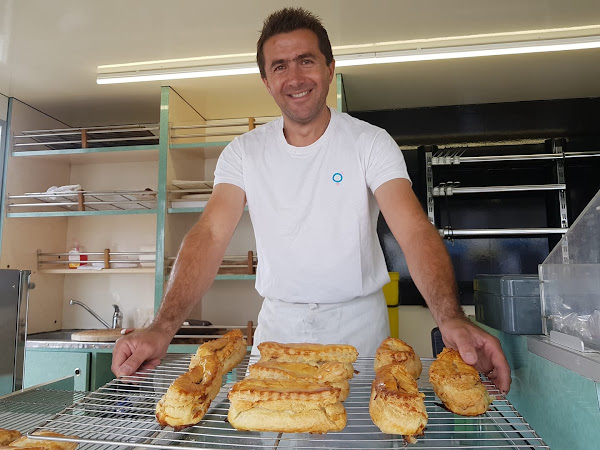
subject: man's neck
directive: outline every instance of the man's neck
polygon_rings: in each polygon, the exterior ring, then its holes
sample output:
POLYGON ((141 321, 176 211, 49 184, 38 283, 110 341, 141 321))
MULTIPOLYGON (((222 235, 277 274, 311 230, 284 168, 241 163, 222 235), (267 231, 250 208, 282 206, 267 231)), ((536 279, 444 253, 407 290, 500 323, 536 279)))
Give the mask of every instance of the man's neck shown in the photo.
POLYGON ((300 124, 287 119, 284 115, 284 128, 283 130, 286 141, 291 145, 298 147, 304 147, 312 144, 318 140, 325 132, 330 122, 331 116, 331 112, 327 106, 320 117, 306 124, 300 124))

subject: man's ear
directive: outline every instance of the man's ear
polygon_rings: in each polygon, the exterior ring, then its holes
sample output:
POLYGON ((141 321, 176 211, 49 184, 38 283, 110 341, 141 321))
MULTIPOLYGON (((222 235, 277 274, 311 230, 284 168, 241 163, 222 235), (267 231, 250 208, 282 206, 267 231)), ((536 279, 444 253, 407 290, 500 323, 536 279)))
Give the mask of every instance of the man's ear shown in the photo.
POLYGON ((268 78, 262 78, 261 76, 261 79, 263 82, 269 94, 272 95, 271 92, 270 85, 267 79, 268 78))
POLYGON ((330 85, 333 80, 335 72, 335 60, 334 58, 328 68, 329 70, 329 83, 330 85))

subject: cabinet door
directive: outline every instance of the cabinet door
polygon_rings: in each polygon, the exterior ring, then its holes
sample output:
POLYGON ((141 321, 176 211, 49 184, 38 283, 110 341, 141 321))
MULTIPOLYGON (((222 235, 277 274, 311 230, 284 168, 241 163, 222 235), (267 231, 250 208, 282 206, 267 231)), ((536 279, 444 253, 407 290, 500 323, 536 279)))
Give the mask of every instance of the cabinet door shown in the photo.
POLYGON ((70 376, 74 376, 74 390, 81 391, 85 391, 89 390, 89 375, 90 353, 86 352, 48 351, 35 351, 27 350, 25 360, 24 387, 29 387, 70 376))

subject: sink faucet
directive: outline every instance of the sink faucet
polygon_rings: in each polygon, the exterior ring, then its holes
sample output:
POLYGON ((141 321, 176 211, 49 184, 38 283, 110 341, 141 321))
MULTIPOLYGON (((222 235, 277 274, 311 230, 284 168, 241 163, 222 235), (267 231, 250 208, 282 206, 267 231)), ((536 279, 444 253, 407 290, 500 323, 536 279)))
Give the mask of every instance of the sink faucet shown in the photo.
POLYGON ((122 320, 123 316, 117 304, 113 304, 114 311, 112 321, 112 327, 96 313, 90 308, 85 304, 79 301, 70 298, 69 305, 78 305, 82 307, 86 310, 105 326, 108 329, 113 328, 120 328, 122 324, 122 320))

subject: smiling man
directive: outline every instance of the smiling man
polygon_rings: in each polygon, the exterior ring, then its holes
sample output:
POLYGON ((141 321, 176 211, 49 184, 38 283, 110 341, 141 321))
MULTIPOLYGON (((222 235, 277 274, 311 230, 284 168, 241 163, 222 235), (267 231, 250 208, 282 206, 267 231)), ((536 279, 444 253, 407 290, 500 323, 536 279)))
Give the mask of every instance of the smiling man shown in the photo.
POLYGON ((327 33, 317 17, 301 8, 286 8, 267 17, 257 44, 257 60, 265 86, 281 110, 283 116, 237 138, 221 153, 215 173, 214 190, 200 220, 185 237, 173 268, 161 307, 153 323, 146 329, 120 339, 115 347, 112 368, 116 375, 128 375, 142 365, 155 366, 166 352, 172 337, 213 281, 246 202, 255 233, 259 262, 255 287, 264 298, 254 339, 255 346, 264 341, 354 344, 361 356, 373 356, 377 347, 389 334, 387 307, 381 288, 390 280, 376 231, 377 218, 380 210, 404 253, 413 279, 426 301, 448 347, 458 349, 465 361, 488 375, 501 391, 508 392, 511 374, 498 340, 468 321, 460 307, 451 263, 441 238, 424 213, 413 192, 401 151, 386 131, 326 107, 326 99, 334 75, 335 63, 327 33))

